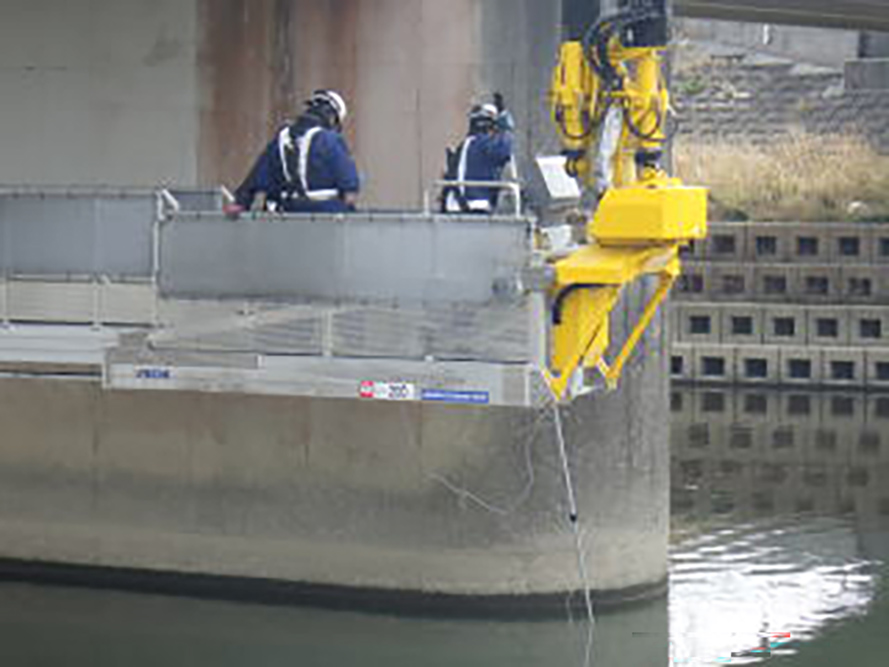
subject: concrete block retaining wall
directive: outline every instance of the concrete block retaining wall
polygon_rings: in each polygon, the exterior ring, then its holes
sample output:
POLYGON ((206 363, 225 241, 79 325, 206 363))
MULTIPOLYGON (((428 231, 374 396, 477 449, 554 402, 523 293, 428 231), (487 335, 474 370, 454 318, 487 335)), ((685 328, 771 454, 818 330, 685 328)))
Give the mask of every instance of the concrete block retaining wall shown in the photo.
POLYGON ((889 252, 889 225, 878 224, 786 223, 715 223, 707 241, 687 251, 684 272, 671 304, 672 348, 672 376, 675 382, 733 382, 754 384, 850 386, 877 388, 889 387, 889 279, 884 268, 889 252))

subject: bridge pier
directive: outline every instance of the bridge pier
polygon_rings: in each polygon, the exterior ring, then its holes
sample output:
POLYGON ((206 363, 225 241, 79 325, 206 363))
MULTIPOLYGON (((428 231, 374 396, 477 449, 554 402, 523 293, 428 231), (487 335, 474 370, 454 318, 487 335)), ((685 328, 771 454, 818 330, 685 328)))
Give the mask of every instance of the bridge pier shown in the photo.
MULTIPOLYGON (((518 408, 464 407, 174 392, 103 391, 98 383, 84 380, 0 379, 0 421, 5 427, 0 454, 0 556, 8 561, 137 570, 143 573, 218 575, 218 595, 244 584, 261 598, 270 581, 292 586, 294 602, 323 590, 326 598, 383 599, 393 607, 472 610, 479 605, 499 612, 563 610, 567 593, 581 588, 550 413, 518 408)), ((602 601, 614 601, 658 592, 666 577, 668 458, 662 368, 657 359, 637 367, 621 392, 579 399, 565 413, 566 431, 581 512, 591 584, 602 601)), ((70 576, 85 583, 102 580, 102 570, 86 570, 70 576)), ((176 580, 188 592, 188 578, 176 580)))

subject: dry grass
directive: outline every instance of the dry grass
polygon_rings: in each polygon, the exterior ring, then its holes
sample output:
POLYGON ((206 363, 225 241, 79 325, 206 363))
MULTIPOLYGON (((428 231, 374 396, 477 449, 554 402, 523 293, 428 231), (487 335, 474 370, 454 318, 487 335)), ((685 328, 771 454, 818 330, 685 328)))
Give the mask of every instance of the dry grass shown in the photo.
POLYGON ((711 191, 711 217, 716 220, 804 221, 889 220, 889 157, 877 154, 861 137, 845 135, 819 136, 798 132, 779 137, 764 146, 733 139, 705 141, 690 137, 677 138, 674 153, 677 174, 687 183, 708 186, 711 191))

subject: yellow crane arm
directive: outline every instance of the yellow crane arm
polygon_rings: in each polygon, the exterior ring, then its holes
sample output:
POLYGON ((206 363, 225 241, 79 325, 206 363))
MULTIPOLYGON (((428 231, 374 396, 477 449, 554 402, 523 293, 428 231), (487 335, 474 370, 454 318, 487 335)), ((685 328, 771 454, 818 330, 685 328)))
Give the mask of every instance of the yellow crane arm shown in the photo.
POLYGON ((547 378, 553 395, 560 400, 566 398, 573 376, 582 368, 596 369, 611 387, 616 386, 626 363, 680 273, 679 249, 691 241, 705 238, 707 231, 707 193, 704 188, 684 186, 679 180, 668 176, 661 165, 662 148, 667 139, 666 124, 671 105, 664 75, 663 54, 666 47, 666 20, 662 0, 642 0, 615 16, 604 19, 591 29, 586 40, 563 43, 552 83, 552 116, 568 159, 567 170, 587 188, 597 187, 601 200, 586 230, 586 244, 568 257, 554 261, 555 281, 549 296, 552 312, 550 360, 547 378), (610 363, 605 358, 611 347, 610 318, 624 288, 646 275, 657 276, 658 286, 634 328, 610 363), (620 121, 617 138, 603 136, 615 130, 614 118, 620 121))

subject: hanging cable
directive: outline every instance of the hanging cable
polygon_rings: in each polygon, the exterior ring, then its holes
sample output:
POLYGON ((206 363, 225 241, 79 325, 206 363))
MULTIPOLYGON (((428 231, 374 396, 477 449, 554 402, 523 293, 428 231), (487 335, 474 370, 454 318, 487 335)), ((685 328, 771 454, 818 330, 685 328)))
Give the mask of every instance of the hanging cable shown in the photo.
POLYGON ((574 534, 579 576, 583 589, 585 606, 588 619, 591 626, 595 626, 595 618, 590 587, 586 569, 585 555, 579 521, 579 513, 566 447, 560 409, 558 402, 554 400, 553 405, 554 421, 557 443, 561 461, 569 509, 569 520, 574 534))

